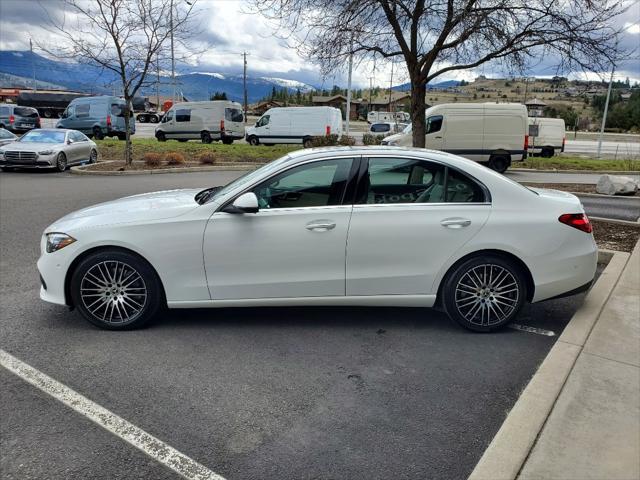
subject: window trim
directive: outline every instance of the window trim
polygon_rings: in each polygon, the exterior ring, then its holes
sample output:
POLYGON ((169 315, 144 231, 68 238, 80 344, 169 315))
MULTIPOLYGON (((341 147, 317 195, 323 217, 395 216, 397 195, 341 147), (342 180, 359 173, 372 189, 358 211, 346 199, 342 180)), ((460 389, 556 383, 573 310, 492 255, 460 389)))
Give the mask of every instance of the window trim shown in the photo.
POLYGON ((290 170, 305 165, 325 161, 345 159, 349 159, 353 160, 342 197, 341 203, 337 205, 318 206, 308 207, 291 207, 269 210, 270 211, 292 211, 316 209, 341 208, 345 206, 354 206, 355 194, 356 189, 359 182, 358 174, 360 170, 363 158, 359 155, 339 155, 328 158, 316 158, 293 164, 253 183, 236 194, 232 195, 228 201, 224 201, 215 211, 214 214, 220 212, 233 203, 237 198, 245 193, 252 191, 256 186, 290 170))
MULTIPOLYGON (((442 166, 446 169, 451 169, 469 178, 477 184, 482 190, 484 194, 484 202, 450 202, 416 203, 369 204, 365 203, 356 203, 357 195, 354 196, 353 203, 354 207, 415 206, 460 205, 492 205, 492 200, 491 193, 485 184, 472 175, 446 163, 435 159, 427 159, 395 154, 380 154, 382 155, 363 156, 361 159, 361 171, 357 182, 356 192, 360 193, 362 188, 364 176, 368 173, 370 159, 375 158, 389 158, 402 159, 426 162, 431 162, 442 166)), ((448 180, 448 173, 445 176, 445 187, 448 180)))

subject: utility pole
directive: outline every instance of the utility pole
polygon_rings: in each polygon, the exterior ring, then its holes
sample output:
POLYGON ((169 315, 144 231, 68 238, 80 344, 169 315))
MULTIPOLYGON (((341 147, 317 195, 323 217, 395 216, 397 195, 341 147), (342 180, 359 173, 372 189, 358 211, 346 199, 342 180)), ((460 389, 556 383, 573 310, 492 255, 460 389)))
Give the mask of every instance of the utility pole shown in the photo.
POLYGON ((611 92, 612 88, 612 84, 615 70, 615 66, 613 63, 611 73, 607 94, 604 109, 600 133, 598 141, 597 154, 597 158, 600 159, 601 157, 601 152, 603 137, 606 121, 611 92))
POLYGON ((350 122, 351 100, 351 87, 352 77, 353 55, 353 47, 351 43, 351 49, 349 57, 348 82, 347 96, 346 113, 346 135, 349 135, 350 122))
POLYGON ((30 47, 32 64, 33 76, 33 89, 35 93, 37 90, 36 76, 35 61, 33 54, 33 49, 32 40, 30 37, 30 47))
POLYGON ((246 126, 247 120, 248 101, 246 81, 247 77, 247 53, 246 50, 243 54, 243 62, 244 66, 243 71, 243 80, 244 102, 244 122, 246 126))
POLYGON ((175 72, 175 64, 174 41, 174 37, 173 14, 173 9, 174 1, 170 0, 170 27, 171 35, 170 42, 171 52, 172 84, 172 104, 175 104, 176 91, 175 72))
POLYGON ((392 60, 391 71, 390 83, 389 92, 389 96, 388 107, 390 113, 391 111, 391 101, 392 93, 393 77, 393 73, 394 63, 392 60))
POLYGON ((369 101, 368 112, 371 111, 372 97, 373 79, 373 77, 369 77, 370 82, 369 97, 369 101))
POLYGON ((158 113, 161 111, 160 100, 159 92, 160 80, 160 68, 159 57, 159 53, 157 53, 156 60, 157 79, 156 80, 156 110, 158 113))

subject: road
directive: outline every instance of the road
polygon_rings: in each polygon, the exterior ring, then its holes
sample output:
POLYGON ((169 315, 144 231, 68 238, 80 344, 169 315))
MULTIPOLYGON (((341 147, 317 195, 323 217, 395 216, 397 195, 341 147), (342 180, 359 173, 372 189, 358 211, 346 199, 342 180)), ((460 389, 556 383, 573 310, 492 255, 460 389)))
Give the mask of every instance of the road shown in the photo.
MULTIPOLYGON (((602 154, 608 157, 616 156, 622 158, 636 157, 640 156, 640 143, 631 139, 628 141, 603 141, 602 154)), ((573 140, 567 139, 565 152, 567 153, 596 155, 597 150, 597 141, 591 140, 573 140)), ((154 138, 155 127, 159 124, 142 123, 136 122, 136 129, 135 138, 154 138)), ((362 144, 362 137, 366 128, 365 122, 357 122, 350 134, 354 137, 358 143, 362 144)), ((51 119, 42 119, 43 127, 50 128, 54 127, 57 120, 51 119)))
MULTIPOLYGON (((468 476, 509 410, 581 302, 583 295, 527 306, 516 322, 556 332, 553 337, 509 329, 493 334, 474 334, 463 330, 434 310, 389 308, 286 308, 177 311, 165 314, 149 329, 130 332, 105 332, 92 327, 76 313, 38 300, 39 281, 35 268, 41 232, 51 222, 74 209, 126 195, 162 189, 214 185, 228 182, 240 172, 228 172, 112 177, 84 177, 62 173, 0 173, 0 292, 0 347, 155 436, 228 479, 411 479, 420 478, 459 479, 468 476)), ((4 479, 43 478, 85 479, 175 478, 174 474, 133 448, 1 368, 0 433, 0 469, 4 479)))

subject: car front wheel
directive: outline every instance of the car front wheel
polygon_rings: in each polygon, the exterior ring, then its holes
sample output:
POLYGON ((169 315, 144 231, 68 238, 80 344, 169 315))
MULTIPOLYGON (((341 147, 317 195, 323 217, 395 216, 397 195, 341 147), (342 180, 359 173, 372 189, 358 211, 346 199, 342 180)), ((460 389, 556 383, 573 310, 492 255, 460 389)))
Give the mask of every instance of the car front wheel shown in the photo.
POLYGON ((142 327, 159 311, 163 302, 163 297, 161 284, 154 270, 147 262, 132 254, 114 249, 101 251, 91 255, 81 261, 71 276, 70 291, 73 303, 87 320, 98 327, 111 330, 124 330, 142 327))
POLYGON ((511 262, 499 256, 489 255, 474 257, 465 261, 448 274, 442 291, 443 295, 443 304, 448 315, 459 324, 471 330, 483 332, 493 331, 507 324, 513 320, 521 309, 527 296, 526 283, 523 275, 519 268, 511 262))

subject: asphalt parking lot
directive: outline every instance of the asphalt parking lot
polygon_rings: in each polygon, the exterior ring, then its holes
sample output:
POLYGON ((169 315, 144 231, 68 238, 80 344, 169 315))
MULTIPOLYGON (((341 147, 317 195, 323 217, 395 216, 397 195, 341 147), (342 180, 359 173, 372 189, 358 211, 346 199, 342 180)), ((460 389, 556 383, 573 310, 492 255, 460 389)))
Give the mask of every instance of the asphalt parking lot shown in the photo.
MULTIPOLYGON (((228 479, 459 479, 468 476, 520 393, 583 299, 583 295, 527 306, 516 323, 555 332, 555 336, 510 329, 492 334, 472 334, 451 323, 443 314, 432 310, 388 308, 287 308, 175 311, 166 314, 148 329, 130 332, 105 332, 92 327, 76 313, 38 300, 39 281, 35 267, 42 230, 51 222, 74 209, 126 195, 170 188, 206 186, 226 183, 241 172, 223 172, 112 177, 77 176, 66 173, 0 173, 0 348, 70 387, 228 479)), ((177 478, 173 472, 0 367, 0 469, 3 478, 154 478, 177 478)))

